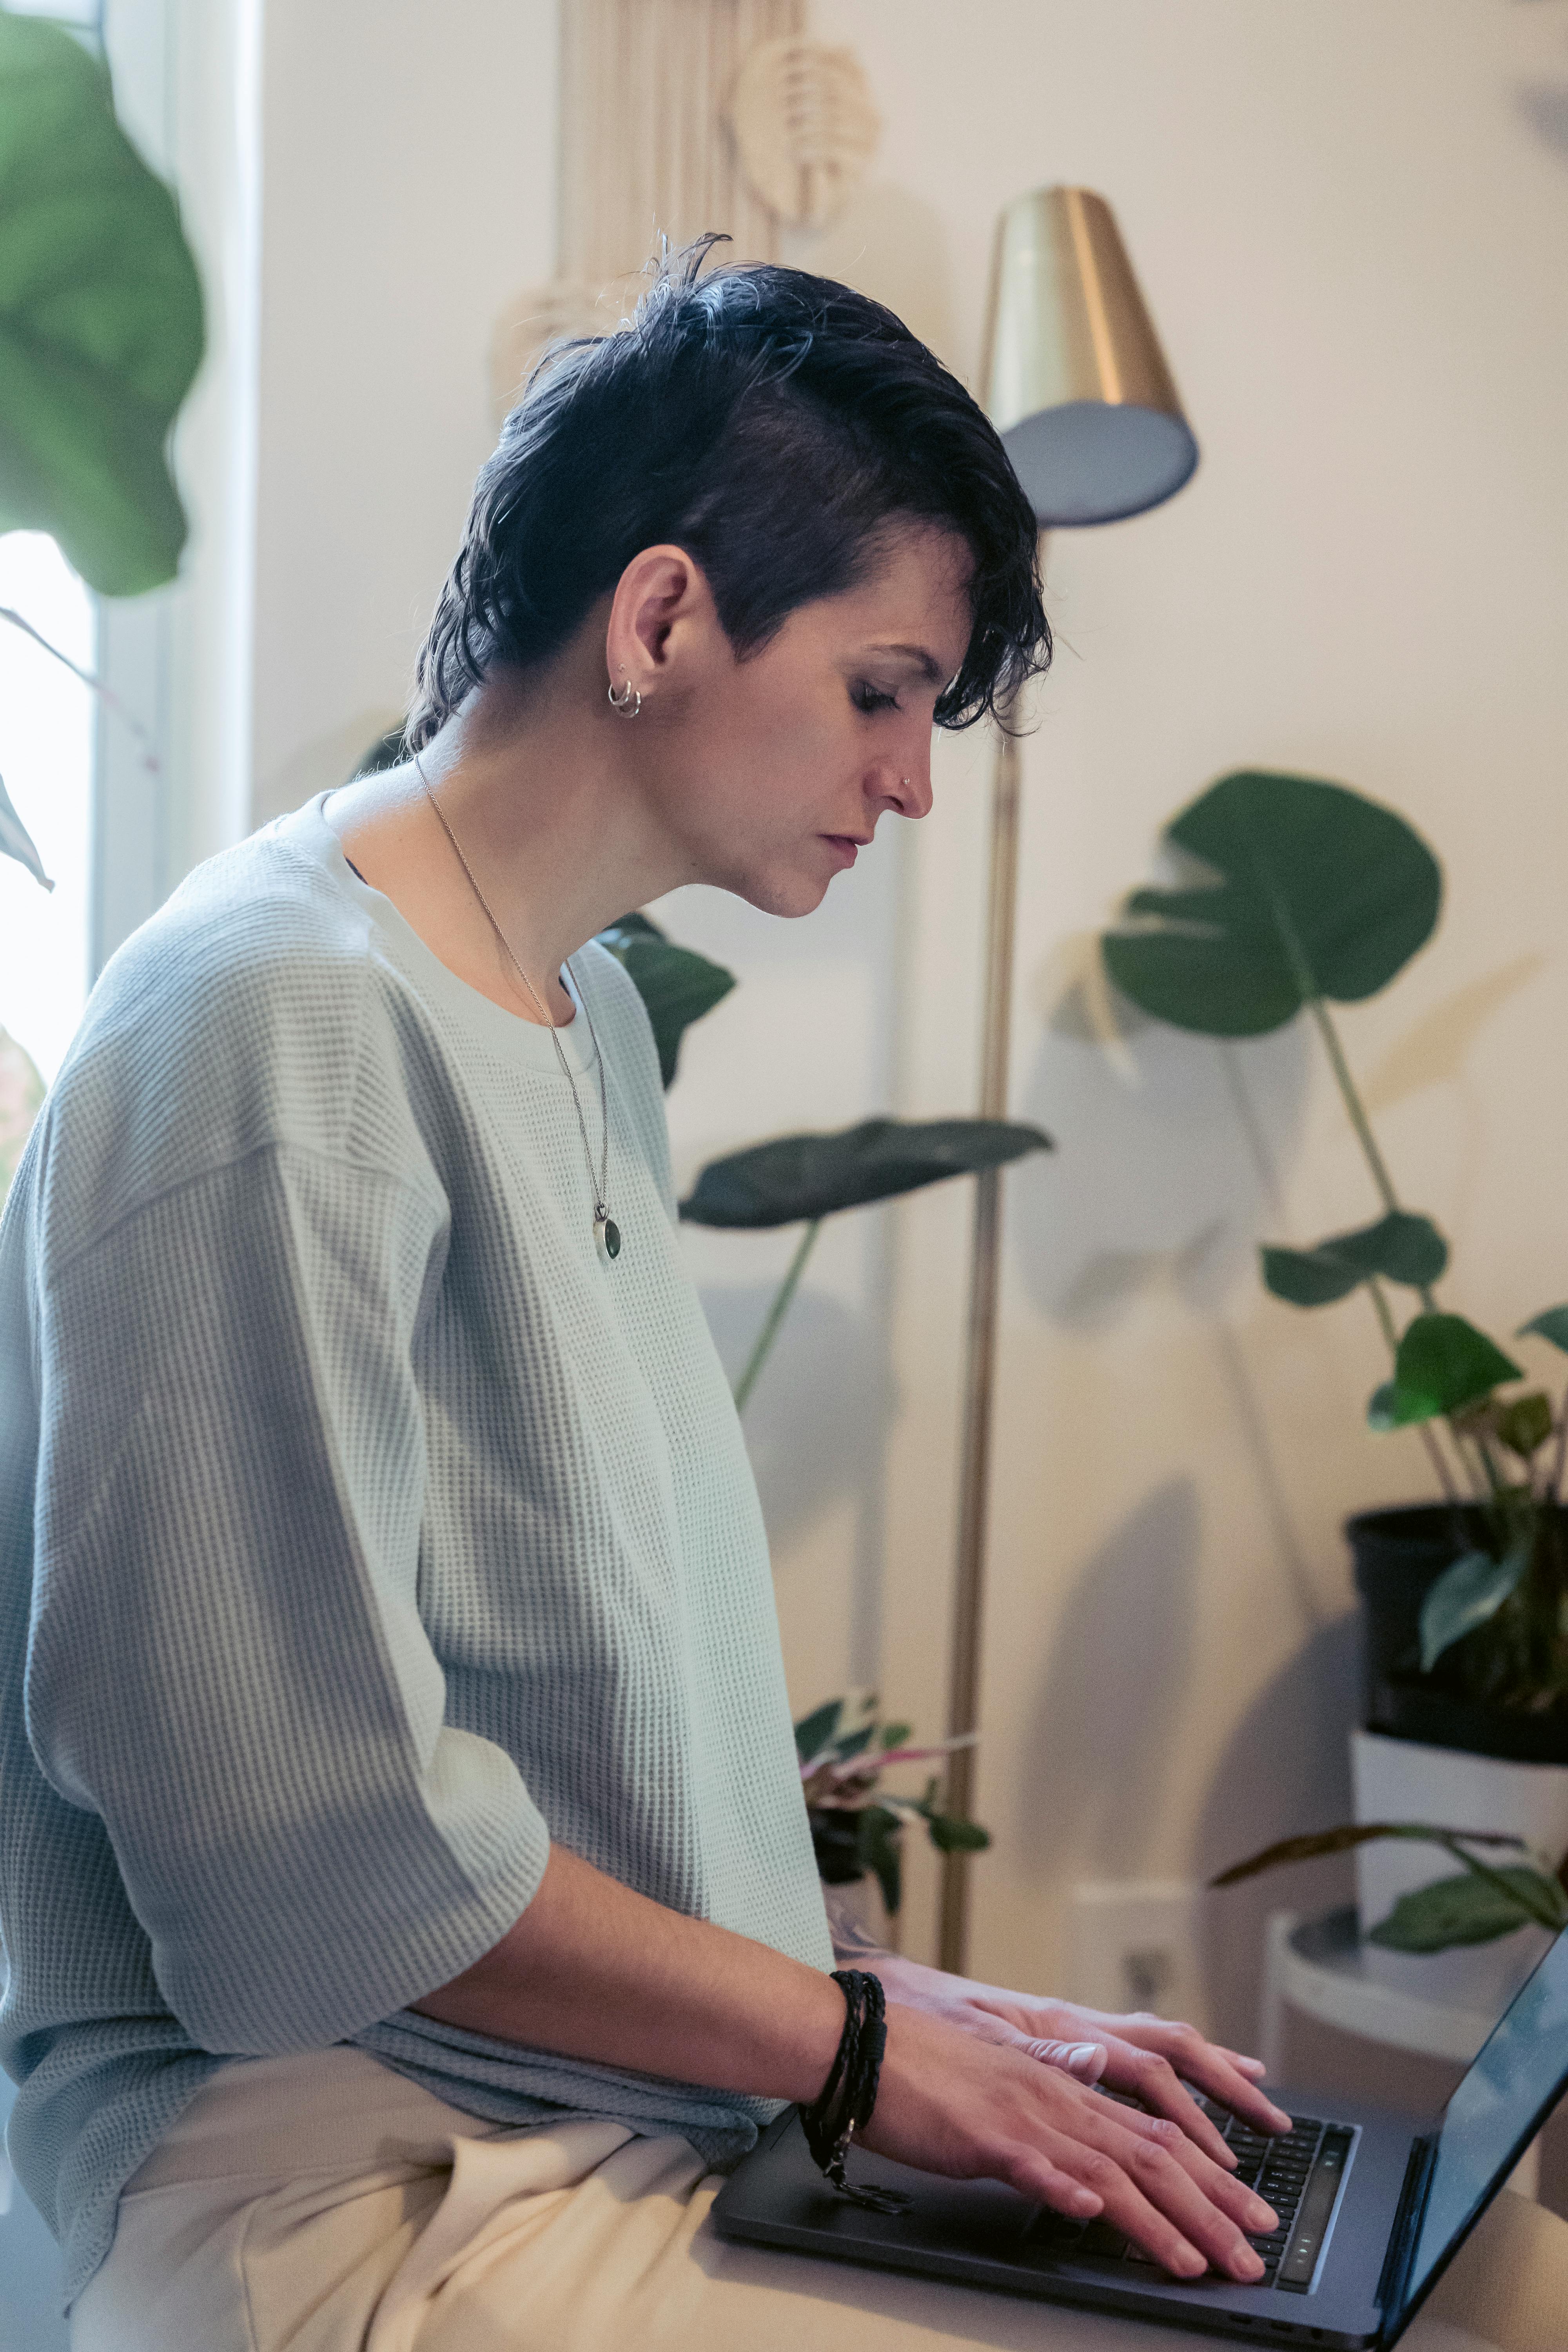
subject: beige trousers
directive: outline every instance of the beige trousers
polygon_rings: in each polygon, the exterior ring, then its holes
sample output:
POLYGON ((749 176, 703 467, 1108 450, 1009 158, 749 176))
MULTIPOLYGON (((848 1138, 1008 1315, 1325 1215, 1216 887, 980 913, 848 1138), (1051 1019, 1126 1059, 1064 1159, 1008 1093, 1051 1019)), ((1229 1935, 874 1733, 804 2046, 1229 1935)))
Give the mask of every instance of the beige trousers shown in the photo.
MULTIPOLYGON (((637 2137, 616 2124, 577 2123, 509 2132, 468 2116, 357 2051, 342 2048, 292 2058, 234 2062, 204 2088, 123 2191, 115 2245, 71 2313, 71 2352, 1168 2352, 1169 2332, 972 2289, 721 2243, 706 2219, 719 2184, 680 2137, 637 2137)), ((1562 2352, 1568 2342, 1568 2223, 1505 2193, 1405 2341, 1415 2352, 1562 2352)))

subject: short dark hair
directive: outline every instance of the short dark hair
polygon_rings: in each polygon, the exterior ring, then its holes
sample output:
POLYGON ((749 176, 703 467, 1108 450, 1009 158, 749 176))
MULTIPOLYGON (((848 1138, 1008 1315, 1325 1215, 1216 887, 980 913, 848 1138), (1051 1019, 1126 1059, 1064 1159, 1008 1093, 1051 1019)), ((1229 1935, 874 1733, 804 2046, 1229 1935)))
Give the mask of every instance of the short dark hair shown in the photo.
POLYGON ((704 270, 712 236, 661 265, 632 319, 609 334, 556 344, 539 363, 479 478, 462 542, 420 654, 406 742, 420 749, 494 667, 529 668, 560 649, 641 548, 666 541, 685 547, 703 568, 727 635, 740 658, 762 649, 794 608, 854 586, 876 567, 889 528, 907 518, 951 529, 972 551, 972 631, 963 664, 935 706, 938 724, 961 729, 997 708, 1050 659, 1050 635, 1042 604, 1036 518, 995 431, 964 387, 889 309, 840 284, 784 267, 737 264, 704 270))

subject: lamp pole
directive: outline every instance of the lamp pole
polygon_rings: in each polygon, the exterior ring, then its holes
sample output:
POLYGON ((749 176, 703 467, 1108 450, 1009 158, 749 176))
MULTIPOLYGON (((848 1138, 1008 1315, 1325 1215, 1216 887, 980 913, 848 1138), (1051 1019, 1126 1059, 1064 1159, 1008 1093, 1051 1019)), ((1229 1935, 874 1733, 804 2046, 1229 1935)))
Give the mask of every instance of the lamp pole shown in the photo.
MULTIPOLYGON (((1010 203, 998 223, 984 368, 984 403, 1041 526, 1102 524, 1143 511, 1173 494, 1190 477, 1199 455, 1109 205, 1088 189, 1038 189, 1010 203)), ((958 1536, 950 1665, 948 1735, 972 1743, 978 1727, 1001 1226, 1000 1171, 976 1177, 963 1415, 958 1536)), ((987 1118, 1005 1117, 1019 823, 1019 759, 1011 710, 1002 716, 993 788, 980 1111, 987 1118)), ((966 1966, 969 1854, 943 1856, 938 1945, 942 1968, 961 1974, 966 1966)), ((973 1744, 952 1751, 946 1779, 947 1810, 969 1817, 975 1780, 973 1744)))
MULTIPOLYGON (((978 1727, 980 1660, 999 1274, 1002 1170, 981 1171, 975 1180, 963 1412, 962 1455, 947 1727, 950 1738, 972 1738, 978 1727)), ((998 1120, 1005 1117, 1018 850, 1020 760, 1009 712, 999 730, 993 780, 979 1116, 998 1120)), ((962 1975, 966 1957, 969 1855, 952 1851, 942 1857, 938 1965, 962 1975)), ((947 1763, 947 1811, 967 1818, 972 1811, 974 1751, 969 1745, 953 1749, 947 1763)))

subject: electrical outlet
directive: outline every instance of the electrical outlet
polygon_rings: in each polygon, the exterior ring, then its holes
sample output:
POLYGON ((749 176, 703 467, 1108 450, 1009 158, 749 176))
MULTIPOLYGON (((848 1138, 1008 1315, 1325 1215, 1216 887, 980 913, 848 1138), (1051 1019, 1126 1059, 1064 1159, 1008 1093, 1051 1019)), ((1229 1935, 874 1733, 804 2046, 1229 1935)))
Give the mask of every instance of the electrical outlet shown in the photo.
POLYGON ((1146 2010, 1205 2029, 1198 1936, 1200 1889, 1189 1881, 1135 1881, 1079 1884, 1072 1892, 1070 1997, 1087 2005, 1114 2011, 1146 2010))

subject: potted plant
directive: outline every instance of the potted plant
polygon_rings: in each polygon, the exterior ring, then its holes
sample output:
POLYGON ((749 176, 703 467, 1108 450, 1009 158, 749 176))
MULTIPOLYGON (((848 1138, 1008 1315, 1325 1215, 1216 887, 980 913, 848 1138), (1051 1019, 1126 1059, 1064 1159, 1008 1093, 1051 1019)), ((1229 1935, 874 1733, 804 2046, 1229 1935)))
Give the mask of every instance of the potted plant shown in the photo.
MULTIPOLYGON (((931 1774, 918 1798, 881 1790, 881 1774, 899 1766, 942 1759, 966 1741, 950 1740, 925 1746, 909 1745, 913 1727, 904 1722, 880 1720, 875 1694, 829 1699, 795 1724, 795 1737, 819 1874, 832 1890, 875 1886, 879 1889, 889 1940, 896 1943, 901 1896, 901 1840, 906 1823, 920 1820, 938 1852, 980 1851, 989 1846, 989 1833, 973 1821, 943 1812, 937 1803, 940 1778, 931 1774)), ((858 1924, 874 1930, 880 1924, 863 1916, 858 1924)))
MULTIPOLYGON (((1363 1002, 1387 985, 1430 938, 1441 910, 1442 874, 1433 851, 1397 813, 1334 782, 1241 771, 1221 778, 1166 826, 1166 842, 1204 870, 1184 886, 1135 890, 1100 947, 1110 980, 1146 1013, 1216 1039, 1263 1035, 1303 1016, 1315 1029, 1365 1162, 1376 1217, 1306 1249, 1265 1245, 1260 1265, 1267 1290, 1294 1310, 1313 1310, 1363 1293, 1390 1354, 1390 1372, 1364 1408, 1373 1431, 1417 1430, 1426 1448, 1436 1497, 1353 1517, 1347 1528, 1366 1620, 1365 1724, 1352 1743, 1358 1824, 1461 1823, 1466 1832, 1495 1831, 1552 1853, 1568 1847, 1568 1520, 1562 1499, 1568 1415, 1499 1342, 1438 1298, 1450 1253, 1434 1220, 1400 1198, 1352 1076, 1330 1004, 1363 1002)), ((1378 1925, 1427 1867, 1405 1835, 1355 1838, 1363 1929, 1378 1925)), ((1513 1342, 1568 1351, 1568 1306, 1530 1314, 1513 1342)))

